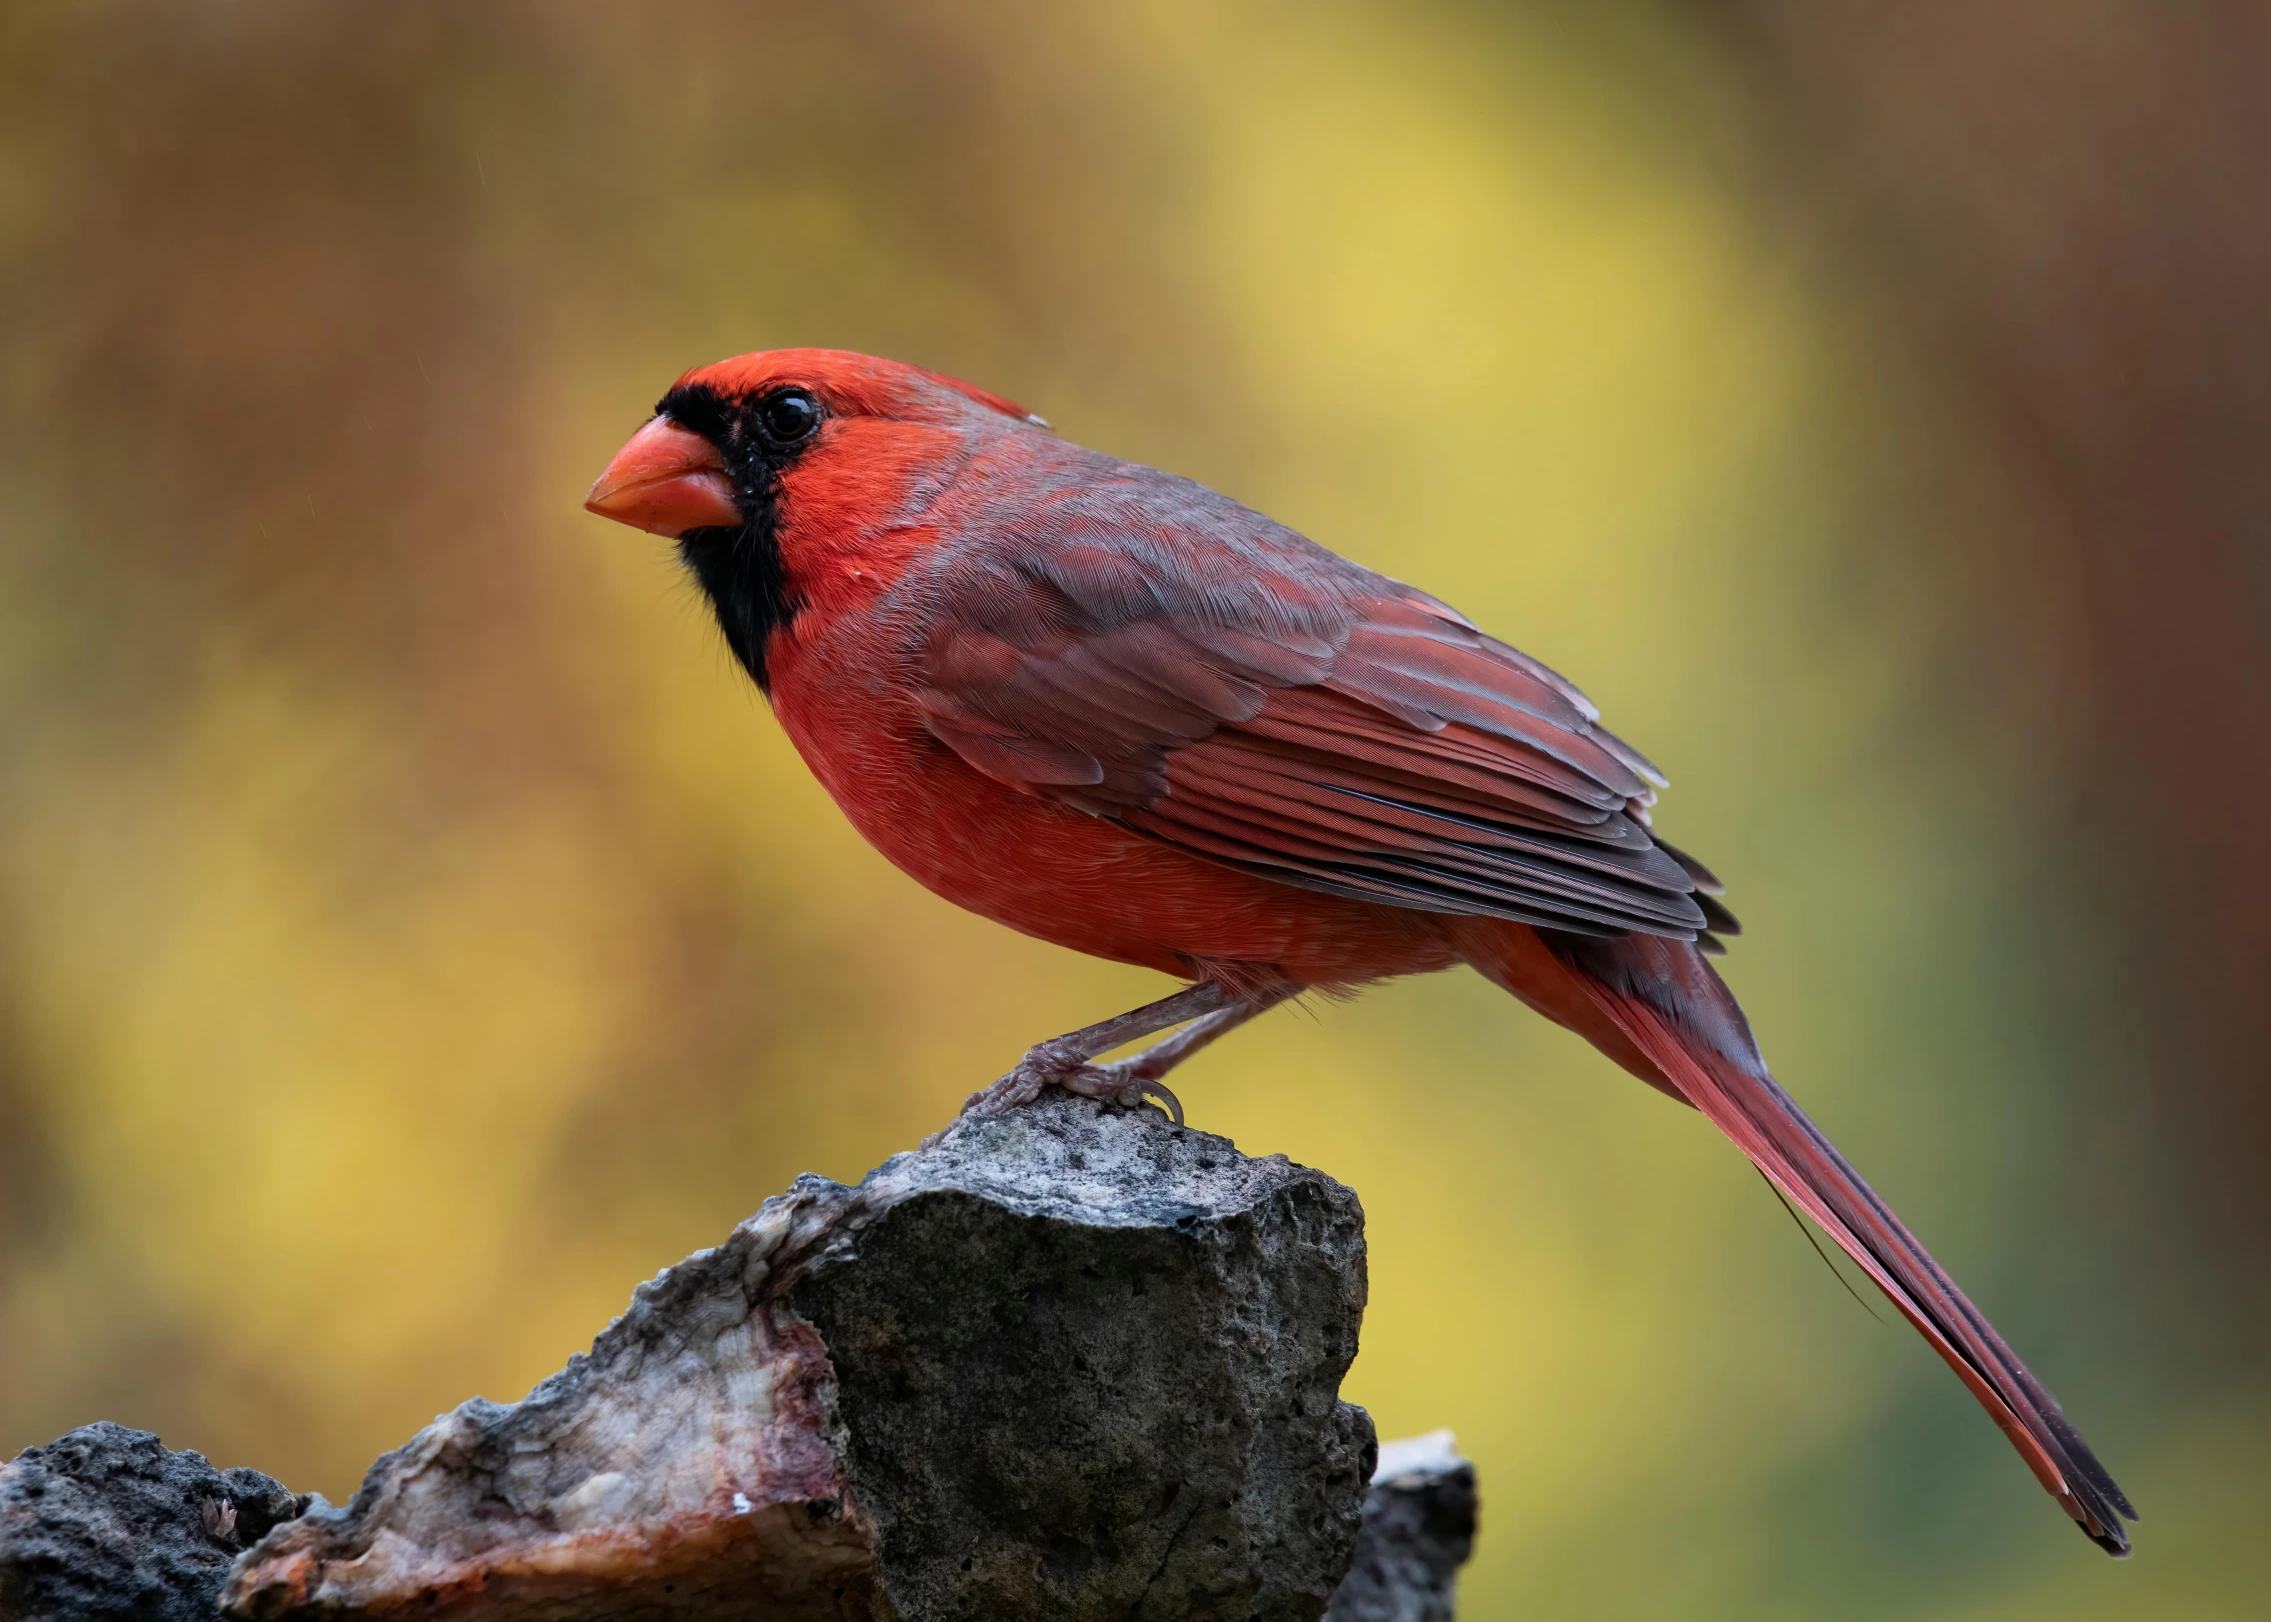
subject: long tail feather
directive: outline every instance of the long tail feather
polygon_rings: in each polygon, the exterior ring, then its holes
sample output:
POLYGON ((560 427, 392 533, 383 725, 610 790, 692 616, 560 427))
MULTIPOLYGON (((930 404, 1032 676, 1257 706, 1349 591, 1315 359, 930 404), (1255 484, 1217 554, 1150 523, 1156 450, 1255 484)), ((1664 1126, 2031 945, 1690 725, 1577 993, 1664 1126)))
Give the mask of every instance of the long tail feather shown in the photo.
POLYGON ((1766 1071, 1734 997, 1700 954, 1685 942, 1630 936, 1614 940, 1556 937, 1551 944, 1604 1014, 1684 1097, 1734 1141, 1776 1188, 1807 1213, 1854 1260, 1959 1376, 2038 1477, 2094 1542, 2115 1556, 2131 1548, 2121 1517, 2138 1518, 2134 1509, 2049 1394, 1919 1242, 1766 1071))

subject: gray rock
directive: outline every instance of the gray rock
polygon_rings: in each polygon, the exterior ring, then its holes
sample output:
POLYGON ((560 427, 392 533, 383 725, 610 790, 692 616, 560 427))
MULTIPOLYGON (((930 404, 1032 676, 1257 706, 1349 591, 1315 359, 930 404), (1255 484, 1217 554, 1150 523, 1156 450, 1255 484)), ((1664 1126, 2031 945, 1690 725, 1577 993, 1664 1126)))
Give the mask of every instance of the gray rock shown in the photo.
POLYGON ((308 1502, 261 1473, 243 1467, 217 1471, 200 1453, 167 1451, 155 1435, 106 1421, 71 1431, 53 1443, 25 1450, 0 1470, 0 1620, 23 1622, 209 1622, 233 1559, 273 1527, 298 1515, 308 1502))
POLYGON ((492 1618, 766 1617, 1308 1622, 1321 1615, 1352 1555, 1374 1451, 1369 1419, 1336 1395, 1355 1348, 1366 1288, 1361 1212, 1354 1194, 1321 1174, 1137 1112, 1055 1095, 1000 1119, 960 1122, 934 1148, 895 1157, 854 1188, 805 1177, 726 1240, 641 1285, 624 1317, 519 1404, 470 1401, 376 1464, 353 1502, 283 1525, 240 1561, 224 1602, 240 1618, 366 1616, 401 1609, 492 1618))
POLYGON ((1457 1573, 1470 1554, 1477 1523, 1476 1481, 1472 1464, 1457 1454, 1449 1430, 1383 1445, 1364 1507, 1362 1531, 1353 1563, 1327 1614, 1327 1622, 1453 1622, 1457 1573))

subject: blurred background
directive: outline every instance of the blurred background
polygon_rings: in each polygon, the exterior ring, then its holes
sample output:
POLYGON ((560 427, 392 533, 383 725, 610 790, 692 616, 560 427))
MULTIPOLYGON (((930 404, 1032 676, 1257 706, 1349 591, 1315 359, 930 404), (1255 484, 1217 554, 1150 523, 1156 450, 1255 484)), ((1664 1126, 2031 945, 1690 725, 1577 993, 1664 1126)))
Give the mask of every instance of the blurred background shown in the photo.
POLYGON ((2110 0, 1198 4, 267 3, 13 0, 0 28, 0 1456, 103 1416, 344 1499, 371 1458, 473 1392, 509 1400, 582 1346, 653 1269, 715 1239, 800 1170, 850 1179, 931 1129, 1029 1043, 1165 989, 955 913, 867 851, 792 756, 660 543, 581 513, 583 488, 680 369, 737 351, 817 343, 910 358, 1019 398, 1077 440, 1193 475, 1439 596, 1572 675, 1676 780, 1658 825, 1720 870, 1749 929, 1727 965, 1781 1074, 2058 1391, 2148 1517, 2126 1566, 2091 1551, 1916 1338, 1854 1305, 1748 1168, 1708 1128, 1464 973, 1273 1018, 1199 1060, 1179 1085, 1197 1124, 1332 1170, 1368 1207, 1374 1300, 1349 1390, 1391 1435, 1450 1425, 1482 1468, 1485 1525, 1462 1614, 1479 1618, 2224 1618, 2256 1614, 2271 1573, 2271 1334, 2265 1310, 2271 859, 2254 824, 2271 783, 2271 30, 2265 6, 2110 0))

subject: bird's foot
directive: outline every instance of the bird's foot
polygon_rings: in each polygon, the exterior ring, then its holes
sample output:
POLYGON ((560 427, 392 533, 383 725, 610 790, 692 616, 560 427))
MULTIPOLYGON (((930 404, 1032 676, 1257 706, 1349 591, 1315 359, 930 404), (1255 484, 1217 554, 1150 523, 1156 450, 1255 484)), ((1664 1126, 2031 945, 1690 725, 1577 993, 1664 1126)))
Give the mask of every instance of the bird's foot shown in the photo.
POLYGON ((1078 1094, 1131 1109, 1148 1099, 1158 1100, 1178 1127, 1186 1125, 1183 1108, 1175 1094, 1146 1069, 1143 1054, 1107 1065, 1082 1065, 1078 1072, 1056 1083, 1078 1094))
MULTIPOLYGON (((986 1089, 968 1096, 958 1118, 995 1118, 1037 1100, 1046 1088, 1055 1086, 1078 1095, 1132 1109, 1149 1097, 1159 1099, 1178 1126, 1185 1123, 1180 1101, 1144 1066, 1144 1055, 1104 1065, 1091 1064, 1070 1048, 1051 1041, 1035 1045, 1012 1070, 986 1089)), ((925 1139, 925 1148, 935 1143, 944 1131, 925 1139)))

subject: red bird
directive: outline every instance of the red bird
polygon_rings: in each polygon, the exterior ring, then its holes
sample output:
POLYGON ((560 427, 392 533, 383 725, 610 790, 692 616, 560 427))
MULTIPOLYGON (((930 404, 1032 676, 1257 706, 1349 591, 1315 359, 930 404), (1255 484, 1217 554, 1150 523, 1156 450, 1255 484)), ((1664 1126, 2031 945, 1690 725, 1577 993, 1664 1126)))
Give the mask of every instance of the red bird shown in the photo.
POLYGON ((1740 1007, 1707 960, 1738 927, 1706 868, 1649 831, 1649 808, 1666 780, 1565 680, 1422 592, 1373 573, 1195 482, 1072 445, 1005 398, 914 366, 836 351, 788 350, 743 356, 686 373, 592 488, 590 511, 675 539, 733 648, 810 767, 864 837, 940 896, 1029 935, 1192 982, 1179 994, 1038 1046, 966 1110, 997 1113, 1054 1086, 1121 1102, 1168 1095, 1159 1078, 1213 1038, 1308 988, 1346 988, 1465 963, 1663 1092, 1700 1110, 1847 1252, 1953 1369, 2067 1511, 2103 1549, 2126 1554, 2130 1504, 2044 1389, 1945 1273, 1767 1072, 1740 1007), (1131 1060, 1095 1064, 1097 1055, 1180 1026, 1131 1060))

